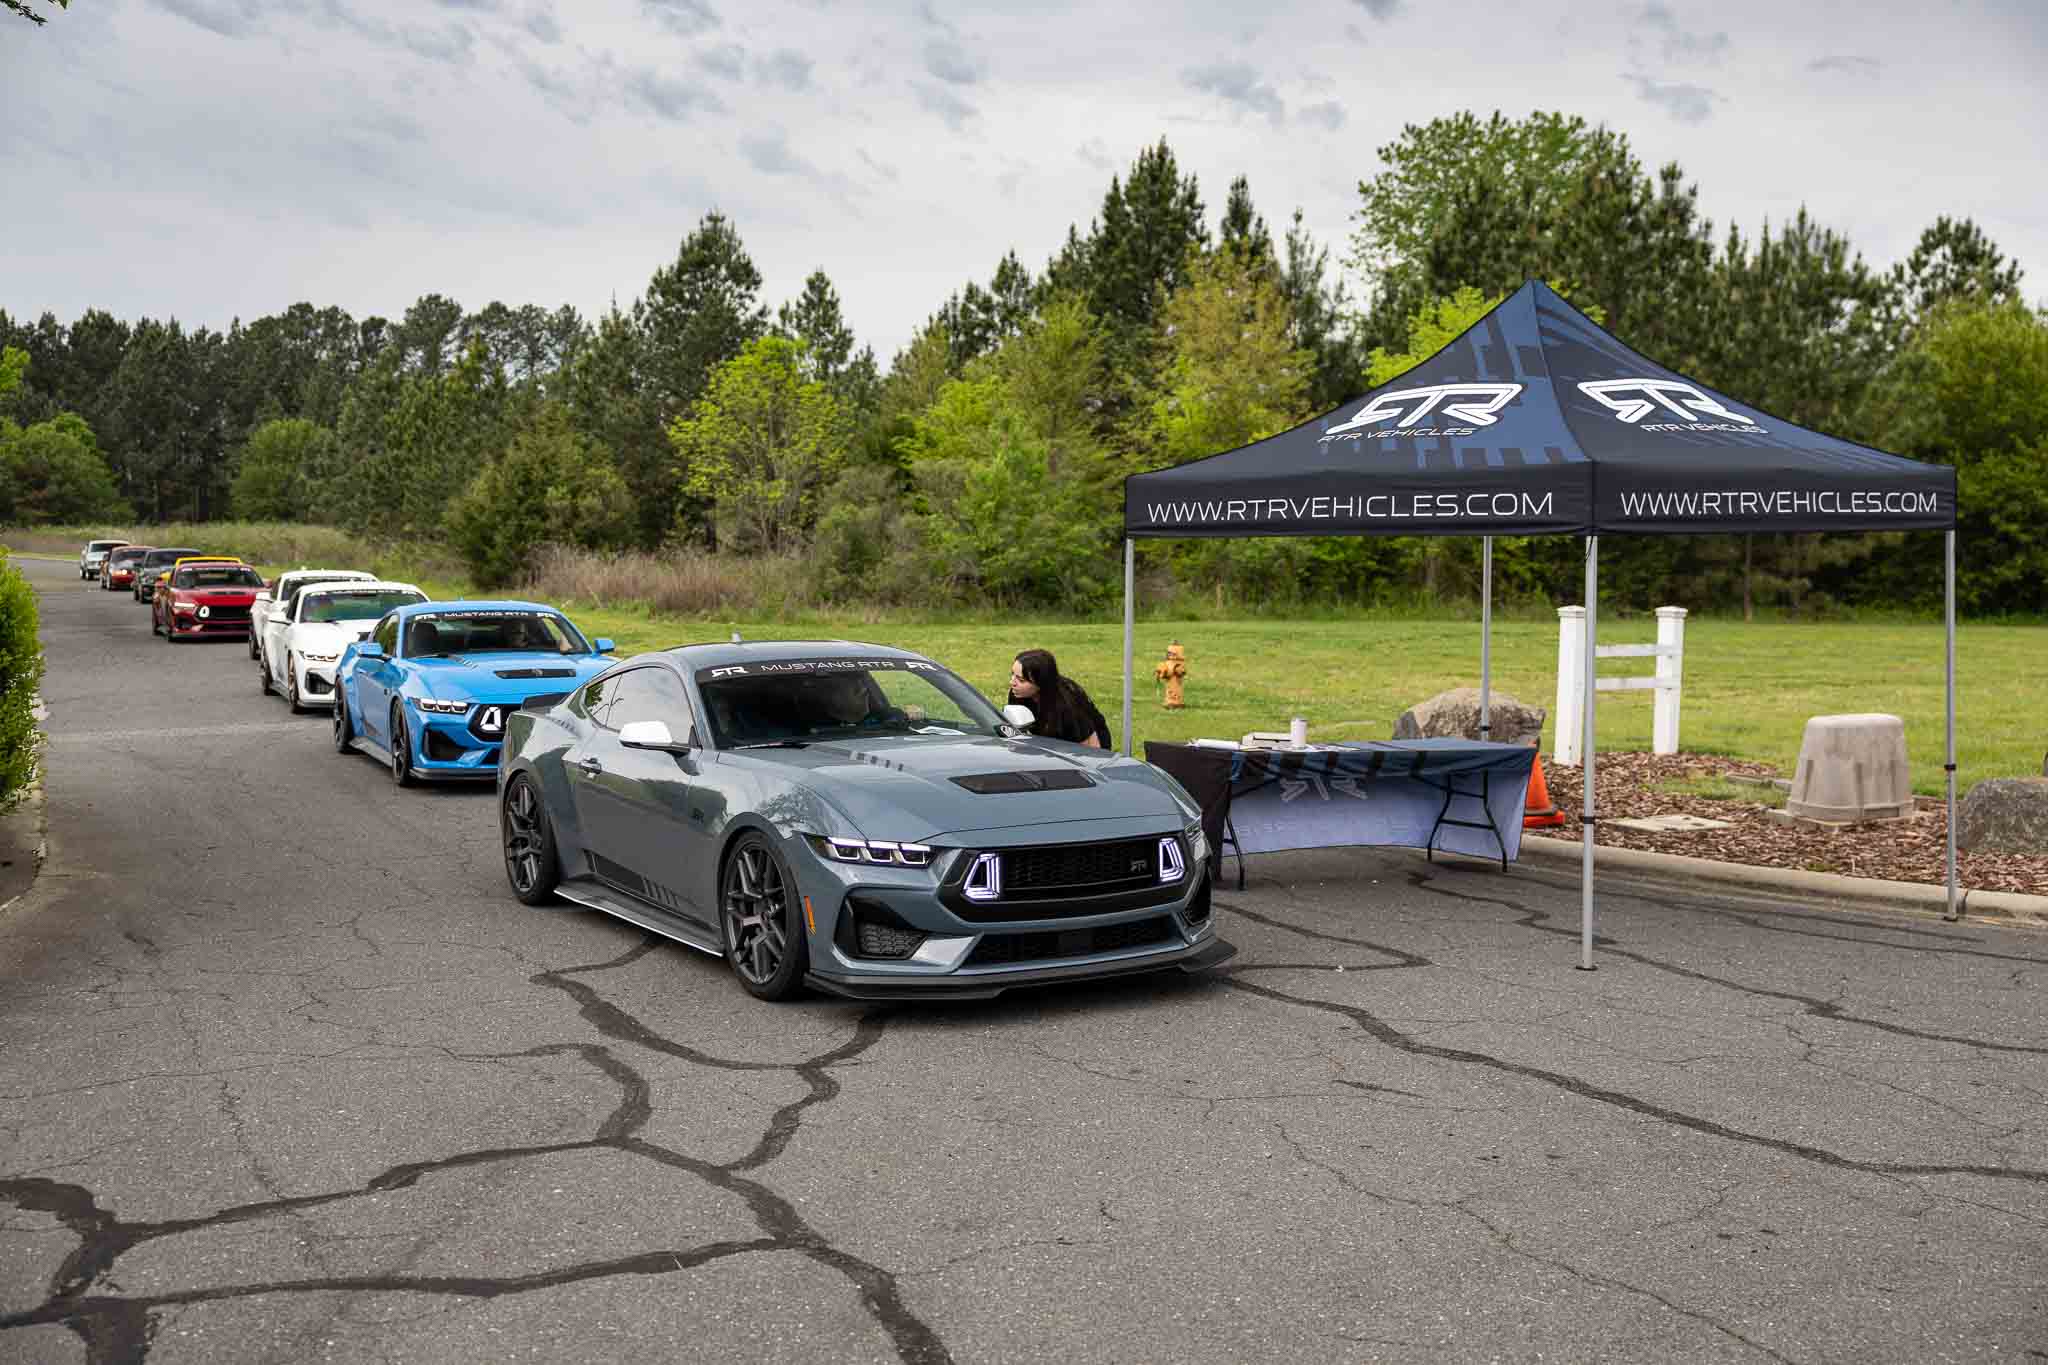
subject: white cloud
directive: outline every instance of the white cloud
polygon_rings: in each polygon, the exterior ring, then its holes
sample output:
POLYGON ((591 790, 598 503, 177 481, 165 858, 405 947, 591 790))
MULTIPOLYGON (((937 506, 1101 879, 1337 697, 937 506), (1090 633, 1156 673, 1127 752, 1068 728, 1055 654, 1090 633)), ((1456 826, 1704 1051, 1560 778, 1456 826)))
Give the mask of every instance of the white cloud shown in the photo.
POLYGON ((1311 231, 1342 258, 1360 181, 1404 125, 1454 113, 1562 108, 1626 132, 1646 165, 1678 161, 1715 223, 1754 229, 1805 207, 1881 265, 1903 257, 1936 214, 1973 218, 2027 268, 2033 294, 2048 280, 2048 214, 2012 188, 2010 168, 2038 161, 2034 129, 2048 125, 2048 33, 2035 0, 1958 0, 1944 7, 1868 7, 1852 30, 1785 0, 1665 1, 1656 18, 1643 0, 1556 10, 1440 0, 1430 6, 1286 1, 1258 10, 1258 46, 1238 44, 1251 11, 1225 0, 1145 0, 1076 10, 1010 0, 919 0, 887 9, 832 0, 173 0, 82 1, 0 44, 0 85, 23 133, 0 145, 10 224, 0 309, 72 319, 89 306, 221 327, 305 300, 394 317, 422 292, 602 310, 613 297, 629 303, 707 209, 727 212, 765 276, 770 306, 795 294, 813 267, 830 274, 862 339, 888 357, 951 291, 987 276, 1009 248, 1035 271, 1098 212, 1109 180, 1164 135, 1216 218, 1232 177, 1247 173, 1266 221, 1283 224, 1299 204, 1311 231), (1911 107, 1897 104, 1892 76, 1913 76, 1911 107), (1456 36, 1456 80, 1445 76, 1446 33, 1456 36))

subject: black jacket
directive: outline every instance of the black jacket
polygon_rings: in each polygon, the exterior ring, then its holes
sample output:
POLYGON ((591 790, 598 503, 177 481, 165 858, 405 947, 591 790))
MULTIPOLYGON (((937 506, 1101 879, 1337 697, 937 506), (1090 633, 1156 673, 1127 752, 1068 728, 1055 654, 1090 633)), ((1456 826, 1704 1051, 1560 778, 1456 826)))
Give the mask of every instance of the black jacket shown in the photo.
POLYGON ((1038 736, 1082 743, 1092 734, 1101 748, 1110 751, 1114 746, 1105 718, 1083 689, 1069 677, 1061 679, 1067 724, 1060 730, 1051 729, 1048 717, 1036 714, 1040 708, 1033 706, 1030 700, 1011 695, 1009 701, 1033 708, 1036 717, 1027 732, 1038 736))

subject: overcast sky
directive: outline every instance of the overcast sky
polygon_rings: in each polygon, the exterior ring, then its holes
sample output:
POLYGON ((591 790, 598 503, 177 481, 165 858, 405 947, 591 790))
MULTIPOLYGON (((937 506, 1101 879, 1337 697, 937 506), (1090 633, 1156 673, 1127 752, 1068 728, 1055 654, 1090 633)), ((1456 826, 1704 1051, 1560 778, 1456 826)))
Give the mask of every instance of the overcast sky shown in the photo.
POLYGON ((1014 249, 1035 272, 1144 144, 1166 135, 1216 217, 1231 177, 1242 172, 1276 232, 1296 206, 1341 259, 1360 180, 1403 124, 1457 111, 1563 109, 1625 130, 1645 162, 1680 161, 1717 225, 1783 220, 1803 204, 1882 265, 1900 257, 1937 213, 1972 216, 2028 268, 2028 295, 2048 298, 2048 202, 2041 139, 2048 122, 2048 0, 1730 0, 1645 3, 1442 0, 1337 0, 1264 6, 1233 0, 994 0, 73 0, 70 10, 40 28, 0 14, 0 309, 72 319, 88 306, 220 327, 304 300, 395 317, 422 292, 598 310, 633 298, 707 209, 719 208, 737 224, 776 304, 822 266, 884 363, 946 295, 1014 249))

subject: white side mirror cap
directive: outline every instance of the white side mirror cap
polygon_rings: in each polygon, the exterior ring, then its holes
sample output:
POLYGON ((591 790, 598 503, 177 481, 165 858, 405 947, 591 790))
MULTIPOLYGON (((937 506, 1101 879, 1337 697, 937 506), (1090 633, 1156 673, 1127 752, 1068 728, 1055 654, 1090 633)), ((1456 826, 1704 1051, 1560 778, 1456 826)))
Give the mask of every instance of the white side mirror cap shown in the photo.
POLYGON ((1035 722, 1035 715, 1029 707, 1013 703, 1004 706, 1000 714, 1005 721, 1019 729, 1027 729, 1035 722))
POLYGON ((626 723, 619 731, 619 742, 623 747, 662 750, 672 750, 678 747, 667 724, 659 719, 626 723))

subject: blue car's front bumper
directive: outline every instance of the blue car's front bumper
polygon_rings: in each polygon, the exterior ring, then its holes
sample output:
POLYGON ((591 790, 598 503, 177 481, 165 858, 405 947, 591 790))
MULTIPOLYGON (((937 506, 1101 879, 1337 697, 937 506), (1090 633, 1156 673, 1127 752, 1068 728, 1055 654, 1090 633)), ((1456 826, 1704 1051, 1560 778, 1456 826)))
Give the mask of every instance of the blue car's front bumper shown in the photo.
POLYGON ((415 707, 408 706, 408 727, 413 751, 411 756, 413 772, 423 779, 496 780, 501 742, 480 738, 473 730, 468 717, 422 713, 415 707))

